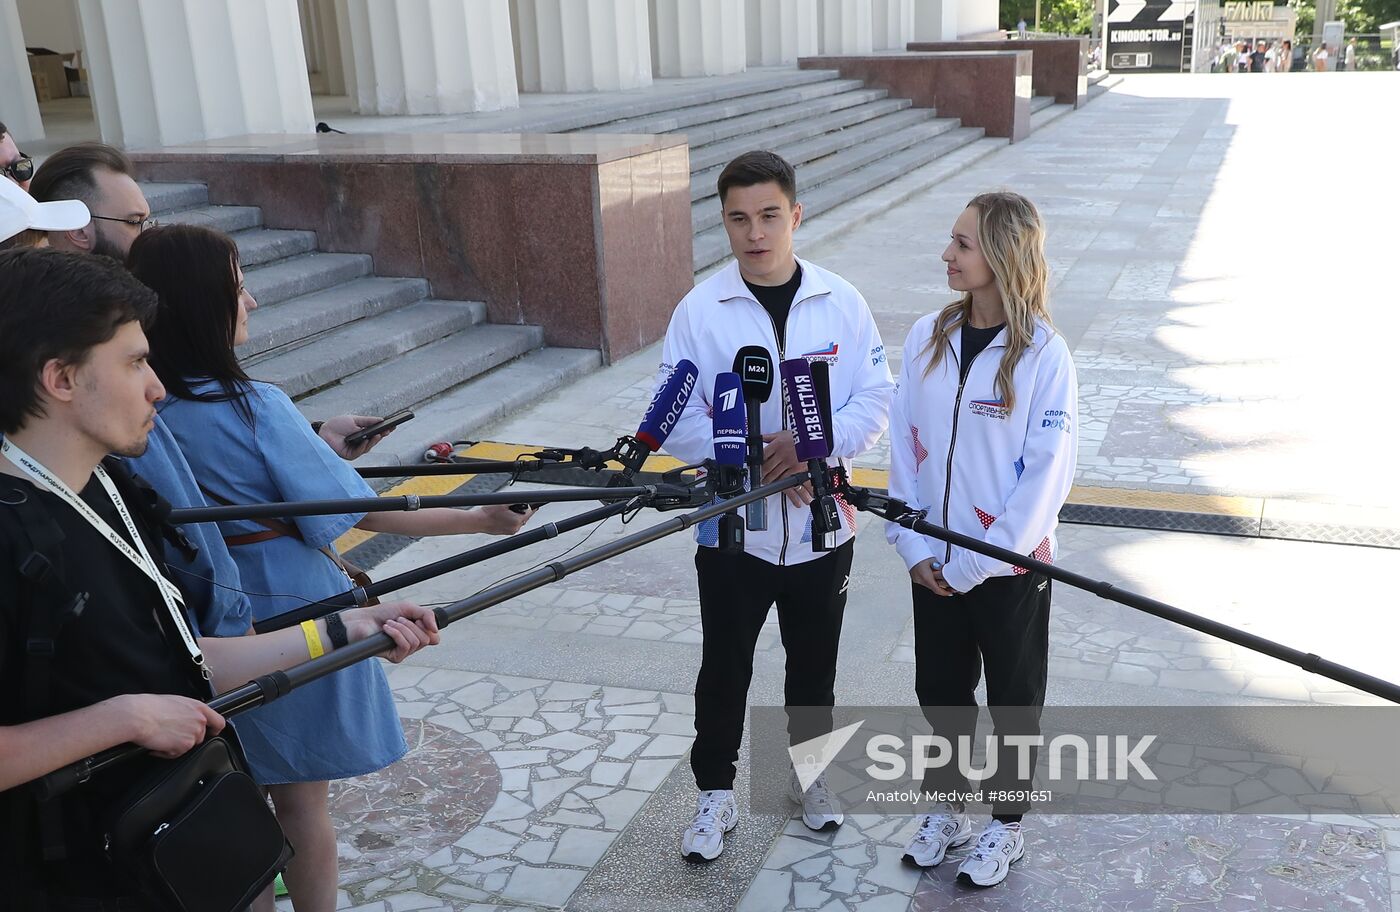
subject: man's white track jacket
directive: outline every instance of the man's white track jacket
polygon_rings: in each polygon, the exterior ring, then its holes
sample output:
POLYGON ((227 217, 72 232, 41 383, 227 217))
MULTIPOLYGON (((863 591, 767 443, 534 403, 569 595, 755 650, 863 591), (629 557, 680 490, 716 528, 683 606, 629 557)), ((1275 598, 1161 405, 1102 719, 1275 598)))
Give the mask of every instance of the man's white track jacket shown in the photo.
MULTIPOLYGON (((1072 356, 1063 338, 1047 325, 1038 323, 1033 340, 1014 369, 1015 404, 1009 415, 995 391, 995 378, 1008 340, 1005 328, 973 361, 965 382, 960 387, 961 327, 950 334, 943 360, 929 376, 924 375, 932 355, 928 345, 937 314, 929 314, 915 324, 904 344, 900 378, 891 414, 891 495, 926 513, 929 522, 1044 561, 1053 561, 1058 514, 1073 484, 1077 447, 1077 385, 1072 356)), ((886 532, 909 568, 932 557, 953 590, 965 593, 990 577, 1023 573, 1022 569, 889 523, 886 532)))
MULTIPOLYGON (((889 407, 894 388, 881 338, 867 303, 853 286, 837 275, 800 259, 802 278, 787 319, 785 343, 780 349, 773 320, 750 292, 734 262, 693 288, 675 309, 665 337, 658 388, 678 361, 688 359, 698 366, 698 386, 663 448, 687 464, 713 457, 712 400, 715 374, 732 370, 736 351, 747 345, 760 345, 773 355, 775 380, 772 394, 762 406, 760 428, 766 435, 786 426, 779 361, 800 357, 829 362, 833 416, 833 462, 850 467, 850 460, 871 448, 887 427, 889 407)), ((798 564, 822 556, 811 549, 810 509, 793 507, 782 493, 768 498, 768 531, 746 531, 745 552, 774 564, 798 564)), ((838 545, 852 538, 855 526, 855 510, 843 503, 838 545)), ((717 543, 716 520, 697 526, 696 538, 703 546, 717 543)))

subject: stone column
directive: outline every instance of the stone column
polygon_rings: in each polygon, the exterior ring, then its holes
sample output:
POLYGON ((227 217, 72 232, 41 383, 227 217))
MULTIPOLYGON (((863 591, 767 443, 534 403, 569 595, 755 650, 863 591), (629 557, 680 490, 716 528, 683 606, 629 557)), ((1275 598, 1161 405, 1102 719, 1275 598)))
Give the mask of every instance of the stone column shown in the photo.
POLYGON ((793 64, 799 57, 817 55, 819 46, 819 22, 817 0, 746 0, 748 66, 772 66, 793 64))
POLYGON ((343 53, 340 24, 336 0, 299 0, 302 12, 303 36, 310 71, 319 78, 312 80, 313 91, 321 91, 329 95, 347 95, 346 57, 343 53))
POLYGON ((877 50, 904 50, 907 43, 913 40, 914 24, 914 12, 913 0, 873 0, 872 8, 873 20, 873 47, 877 50))
POLYGON ((520 87, 521 91, 550 93, 610 91, 644 87, 652 83, 652 62, 648 5, 646 0, 511 0, 519 34, 518 42, 520 87))
POLYGON ((952 41, 958 39, 958 22, 959 0, 911 0, 914 10, 913 41, 952 41))
POLYGON ((654 77, 686 77, 722 75, 741 72, 746 68, 747 51, 745 34, 746 28, 744 0, 649 0, 651 29, 651 51, 654 77))
POLYGON ((249 133, 312 132, 314 120, 296 0, 77 0, 97 125, 104 141, 131 149, 176 144, 249 133))
POLYGON ((872 25, 873 21, 872 0, 821 0, 820 39, 820 52, 825 55, 869 54, 873 49, 872 25))
POLYGON ((0 0, 0 119, 18 143, 43 139, 45 135, 27 57, 16 0, 0 0))
POLYGON ((355 75, 353 100, 358 113, 384 115, 450 114, 494 110, 519 106, 512 43, 508 0, 396 0, 392 4, 376 0, 340 0, 337 11, 347 19, 355 75))

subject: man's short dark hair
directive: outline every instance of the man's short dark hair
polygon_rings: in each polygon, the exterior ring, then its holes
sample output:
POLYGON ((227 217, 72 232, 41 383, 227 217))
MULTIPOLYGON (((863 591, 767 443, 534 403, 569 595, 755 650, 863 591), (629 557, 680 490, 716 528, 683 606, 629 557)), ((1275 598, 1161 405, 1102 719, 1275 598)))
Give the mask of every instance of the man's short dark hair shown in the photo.
POLYGON ((29 191, 34 198, 43 202, 59 200, 81 200, 91 208, 98 202, 96 174, 99 168, 134 177, 132 163, 126 154, 113 146, 97 142, 86 142, 65 148, 49 156, 37 170, 32 180, 29 191))
POLYGON ((116 261, 103 256, 34 248, 0 251, 0 433, 11 434, 23 427, 28 417, 45 417, 38 393, 39 375, 44 365, 53 358, 72 364, 82 364, 94 347, 112 339, 120 327, 135 320, 149 326, 157 311, 157 296, 116 261))
POLYGON ((0 138, 4 135, 9 132, 7 126, 2 122, 0 122, 0 138))
POLYGON ((774 152, 763 150, 745 152, 729 162, 718 177, 717 186, 721 204, 725 201, 728 190, 734 187, 747 187, 770 182, 776 183, 792 204, 796 203, 797 184, 795 170, 784 158, 774 152))

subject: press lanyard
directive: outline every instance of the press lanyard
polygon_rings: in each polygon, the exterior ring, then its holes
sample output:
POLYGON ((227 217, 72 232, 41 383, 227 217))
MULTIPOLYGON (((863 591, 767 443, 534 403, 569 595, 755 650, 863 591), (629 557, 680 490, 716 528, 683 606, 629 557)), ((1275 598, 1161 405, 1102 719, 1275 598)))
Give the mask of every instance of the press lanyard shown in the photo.
POLYGON ((1 439, 0 452, 13 464, 25 472, 34 482, 67 502, 120 552, 148 576, 156 584, 175 627, 191 659, 207 680, 210 676, 203 656, 183 616, 183 599, 177 588, 160 573, 133 521, 128 509, 103 466, 97 464, 94 473, 110 498, 137 548, 134 548, 119 535, 61 480, 51 474, 45 467, 7 439, 1 439))

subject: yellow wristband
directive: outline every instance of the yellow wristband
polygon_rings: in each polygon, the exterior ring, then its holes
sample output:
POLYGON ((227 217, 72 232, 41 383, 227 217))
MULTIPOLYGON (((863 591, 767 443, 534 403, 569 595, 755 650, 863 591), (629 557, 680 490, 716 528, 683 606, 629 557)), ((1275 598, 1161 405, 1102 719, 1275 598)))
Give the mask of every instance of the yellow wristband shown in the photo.
POLYGON ((313 620, 301 622, 300 626, 304 634, 309 653, 310 658, 314 659, 320 657, 324 654, 324 650, 319 633, 313 620))

